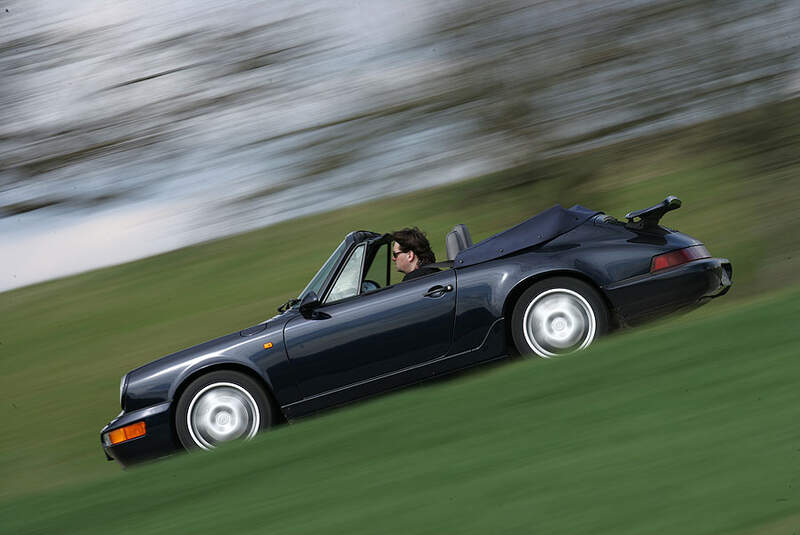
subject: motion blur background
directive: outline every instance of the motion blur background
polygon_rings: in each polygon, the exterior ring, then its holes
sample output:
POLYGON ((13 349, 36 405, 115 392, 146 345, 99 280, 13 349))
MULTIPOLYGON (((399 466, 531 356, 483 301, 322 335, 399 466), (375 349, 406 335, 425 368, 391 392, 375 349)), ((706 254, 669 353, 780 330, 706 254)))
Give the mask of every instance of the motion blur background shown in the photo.
POLYGON ((7 0, 0 9, 0 291, 57 276, 124 261, 307 214, 443 183, 499 172, 513 185, 552 178, 560 184, 550 201, 575 202, 575 189, 598 170, 620 160, 647 153, 658 133, 682 132, 670 142, 696 154, 724 146, 727 162, 746 157, 756 165, 746 173, 784 169, 797 161, 797 96, 800 89, 800 3, 796 0, 701 0, 690 2, 651 0, 442 2, 408 1, 287 2, 174 0, 170 2, 78 0, 38 2, 7 0), (597 152, 598 148, 626 143, 624 151, 597 152), (706 124, 698 136, 685 127, 706 124))
POLYGON ((0 532, 11 533, 220 533, 250 533, 262 526, 273 533, 488 533, 503 527, 518 532, 614 534, 734 534, 795 533, 800 522, 798 413, 800 277, 800 0, 435 1, 285 1, 8 0, 0 5, 0 432, 0 532), (602 341, 583 353, 556 360, 520 360, 455 381, 412 389, 271 432, 204 456, 185 455, 126 473, 102 456, 98 430, 118 412, 120 376, 153 359, 262 321, 302 289, 346 233, 360 227, 383 232, 414 224, 425 230, 441 260, 445 234, 455 223, 466 223, 477 242, 555 204, 579 204, 617 216, 657 203, 672 193, 685 203, 662 222, 704 241, 714 256, 730 258, 734 271, 732 292, 689 314, 602 341), (139 258, 133 262, 34 285, 43 280, 139 258))

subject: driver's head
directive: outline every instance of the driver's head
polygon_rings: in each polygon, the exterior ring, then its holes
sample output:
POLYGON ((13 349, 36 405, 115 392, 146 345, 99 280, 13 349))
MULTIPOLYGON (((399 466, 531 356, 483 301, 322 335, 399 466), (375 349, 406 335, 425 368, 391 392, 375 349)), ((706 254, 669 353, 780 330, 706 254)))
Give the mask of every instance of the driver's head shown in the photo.
POLYGON ((435 256, 424 233, 416 227, 411 228, 406 228, 392 233, 392 237, 394 241, 392 245, 392 254, 397 270, 407 274, 426 264, 435 263, 435 256))

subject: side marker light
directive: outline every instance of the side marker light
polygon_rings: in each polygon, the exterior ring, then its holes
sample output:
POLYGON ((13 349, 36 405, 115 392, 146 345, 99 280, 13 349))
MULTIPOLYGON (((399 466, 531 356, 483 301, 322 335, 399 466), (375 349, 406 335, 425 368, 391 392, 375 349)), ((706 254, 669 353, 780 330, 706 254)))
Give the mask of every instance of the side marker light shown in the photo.
POLYGON ((265 349, 269 349, 273 347, 273 343, 272 342, 268 342, 263 345, 263 346, 265 349))

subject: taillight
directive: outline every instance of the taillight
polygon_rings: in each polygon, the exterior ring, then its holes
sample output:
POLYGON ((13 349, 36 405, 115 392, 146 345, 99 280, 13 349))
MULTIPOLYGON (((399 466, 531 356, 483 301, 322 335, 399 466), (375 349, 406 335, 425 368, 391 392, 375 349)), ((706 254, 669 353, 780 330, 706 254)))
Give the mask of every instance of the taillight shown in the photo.
POLYGON ((663 254, 653 257, 650 272, 653 273, 665 269, 681 265, 699 259, 710 258, 711 256, 706 247, 702 245, 697 245, 663 254))

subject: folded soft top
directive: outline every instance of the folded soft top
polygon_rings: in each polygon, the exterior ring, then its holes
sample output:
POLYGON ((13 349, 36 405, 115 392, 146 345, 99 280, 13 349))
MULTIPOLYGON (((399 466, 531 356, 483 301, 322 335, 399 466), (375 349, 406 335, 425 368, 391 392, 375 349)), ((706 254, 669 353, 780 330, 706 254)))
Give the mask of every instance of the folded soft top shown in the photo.
POLYGON ((513 253, 520 250, 546 242, 577 227, 593 216, 602 213, 577 205, 567 209, 558 204, 549 209, 534 216, 511 228, 497 234, 459 252, 454 260, 454 267, 462 267, 479 263, 513 253))

